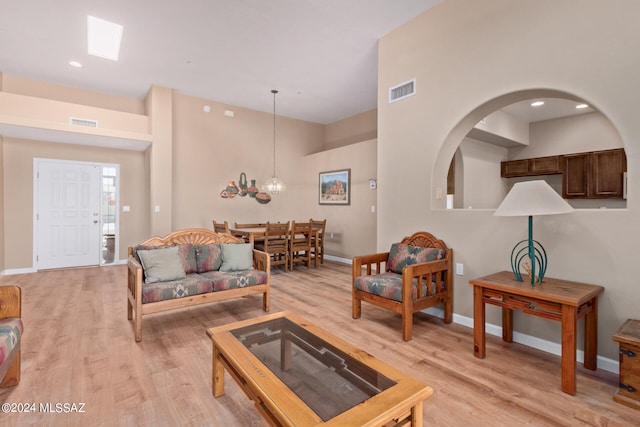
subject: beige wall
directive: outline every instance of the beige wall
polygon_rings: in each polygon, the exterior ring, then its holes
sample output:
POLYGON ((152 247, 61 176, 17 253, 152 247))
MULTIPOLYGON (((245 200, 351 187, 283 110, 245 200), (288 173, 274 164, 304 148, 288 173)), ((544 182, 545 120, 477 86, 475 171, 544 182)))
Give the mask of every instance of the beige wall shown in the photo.
POLYGON ((374 253, 376 249, 377 199, 377 191, 369 188, 369 179, 377 179, 377 140, 373 139, 333 149, 307 156, 303 160, 306 178, 309 183, 309 190, 305 195, 305 203, 314 208, 313 218, 327 218, 327 225, 325 243, 325 247, 327 254, 343 258, 350 259, 357 255, 374 253), (351 168, 351 202, 350 206, 318 205, 319 172, 351 168), (375 212, 371 211, 373 206, 375 212))
POLYGON ((509 159, 514 160, 535 157, 619 148, 623 148, 623 143, 615 128, 609 120, 599 112, 593 112, 574 116, 532 123, 529 130, 531 143, 529 147, 521 148, 514 148, 509 150, 509 159))
MULTIPOLYGON (((5 229, 4 212, 6 204, 5 205, 4 190, 4 174, 0 172, 0 272, 3 272, 5 269, 5 256, 4 258, 5 250, 4 251, 5 244, 5 229)), ((0 136, 0 165, 3 165, 4 161, 4 143, 3 138, 4 137, 0 136)), ((2 80, 0 75, 0 91, 2 88, 2 80)))
POLYGON ((131 211, 120 215, 120 240, 119 249, 121 258, 126 258, 126 246, 139 242, 148 237, 148 226, 145 206, 141 206, 145 199, 145 178, 144 153, 135 151, 116 150, 84 146, 4 138, 3 150, 4 156, 3 171, 5 208, 4 213, 5 269, 32 269, 33 249, 33 158, 57 159, 103 163, 114 163, 120 165, 120 205, 130 205, 131 211))
POLYGON ((506 194, 506 185, 500 176, 500 162, 507 159, 507 149, 470 138, 466 138, 459 144, 463 162, 458 165, 464 167, 463 180, 463 201, 461 205, 454 205, 454 208, 473 209, 479 209, 496 208, 500 203, 506 194))
POLYGON ((319 150, 324 143, 324 126, 280 116, 276 117, 276 175, 286 183, 287 191, 273 196, 270 203, 262 205, 248 196, 224 199, 219 196, 230 180, 238 183, 243 171, 249 181, 255 178, 258 188, 273 174, 273 114, 218 103, 200 98, 175 94, 173 104, 173 151, 173 193, 174 229, 194 226, 212 228, 211 220, 235 222, 258 222, 308 219, 313 212, 303 198, 309 186, 302 160, 304 155, 319 150), (205 104, 211 106, 211 112, 207 113, 202 110, 205 104), (225 110, 233 111, 234 117, 224 115, 225 110))
MULTIPOLYGON (((130 213, 121 212, 120 259, 126 258, 126 248, 152 235, 162 235, 176 229, 188 227, 211 227, 211 219, 245 222, 273 220, 304 220, 328 217, 328 228, 335 236, 327 248, 327 254, 346 259, 375 248, 375 214, 370 213, 370 206, 375 204, 375 193, 368 189, 368 179, 375 178, 376 156, 375 142, 356 144, 352 129, 375 131, 375 124, 359 115, 344 121, 330 133, 340 140, 350 139, 352 147, 340 148, 322 154, 326 143, 325 126, 278 116, 276 124, 277 175, 288 185, 287 192, 274 196, 271 203, 262 205, 249 198, 222 199, 219 194, 230 180, 238 181, 241 172, 245 172, 248 180, 255 179, 259 187, 273 172, 273 117, 271 113, 260 112, 175 93, 170 89, 153 86, 143 103, 145 115, 124 113, 101 107, 110 101, 109 97, 95 92, 93 101, 84 99, 87 93, 78 94, 74 88, 60 88, 53 84, 29 81, 37 89, 27 95, 5 92, 0 93, 9 102, 2 104, 14 120, 26 126, 39 126, 43 122, 64 124, 67 112, 60 114, 60 104, 72 110, 82 117, 99 110, 107 116, 141 118, 152 146, 144 152, 120 150, 4 137, 2 177, 11 179, 12 186, 4 185, 5 199, 13 202, 4 208, 4 248, 11 247, 5 254, 3 268, 7 270, 32 268, 33 157, 121 164, 121 206, 130 205, 130 213), (351 167, 353 176, 351 207, 320 207, 317 200, 318 172, 351 167), (359 215, 365 206, 367 211, 366 222, 350 214, 359 215), (67 99, 76 99, 91 105, 70 103, 67 99), (25 104, 32 105, 40 116, 36 117, 25 104), (210 114, 203 111, 205 103, 212 107, 210 114), (225 116, 225 110, 234 111, 234 117, 225 116), (160 212, 153 211, 155 206, 160 206, 160 212)), ((112 129, 117 135, 128 132, 128 121, 113 121, 112 129)), ((11 80, 15 90, 22 79, 4 75, 3 80, 5 90, 7 80, 11 80)))
POLYGON ((349 259, 357 254, 368 253, 375 249, 376 215, 370 212, 371 206, 376 204, 375 191, 369 190, 369 178, 376 178, 376 140, 351 144, 345 147, 322 151, 325 140, 325 126, 280 116, 276 116, 276 175, 286 183, 287 191, 273 196, 270 203, 263 205, 248 196, 223 199, 220 194, 230 181, 239 182, 241 172, 245 173, 249 186, 254 179, 258 188, 273 172, 273 114, 218 103, 188 95, 173 94, 173 228, 199 227, 212 228, 211 221, 250 222, 327 219, 327 233, 334 233, 334 238, 327 240, 326 251, 329 255, 349 259), (351 167, 352 177, 352 202, 350 206, 320 206, 318 202, 318 181, 320 172, 351 167), (205 104, 211 107, 209 114, 202 110, 205 104), (225 111, 233 111, 233 117, 225 115, 225 111))
MULTIPOLYGON (((627 209, 605 210, 587 209, 575 213, 534 219, 535 237, 545 245, 549 256, 548 276, 601 284, 606 288, 600 300, 598 354, 617 361, 617 351, 610 334, 627 318, 637 317, 640 295, 636 288, 635 243, 640 237, 639 197, 634 190, 640 183, 638 174, 640 121, 636 120, 640 69, 640 33, 636 19, 640 14, 640 3, 633 0, 600 1, 542 0, 531 2, 514 2, 510 0, 486 0, 479 2, 447 0, 383 38, 379 42, 378 164, 379 190, 378 249, 383 250, 400 237, 416 230, 425 229, 444 239, 454 250, 455 262, 464 263, 465 275, 455 277, 454 312, 469 319, 473 316, 472 292, 467 280, 501 270, 508 270, 510 251, 514 243, 526 235, 526 219, 493 217, 493 210, 444 210, 435 190, 446 187, 446 175, 451 158, 463 138, 475 123, 496 109, 516 101, 527 99, 531 88, 572 94, 585 100, 610 119, 619 132, 628 156, 629 198, 627 209), (389 105, 385 97, 389 86, 417 77, 417 95, 389 105)), ((558 343, 561 331, 557 323, 518 314, 515 319, 516 331, 558 343)), ((490 307, 487 314, 489 323, 500 325, 500 311, 490 307)))
POLYGON ((147 96, 146 107, 149 118, 153 143, 146 151, 146 159, 149 163, 149 189, 150 205, 148 209, 150 234, 154 236, 163 236, 174 230, 172 226, 173 221, 172 206, 173 195, 172 180, 174 172, 173 167, 173 118, 172 105, 173 93, 171 89, 156 86, 152 86, 147 96))
POLYGON ((97 107, 104 109, 136 114, 145 114, 145 108, 144 100, 85 90, 73 87, 60 85, 54 85, 46 82, 0 73, 0 79, 2 82, 0 89, 5 92, 32 97, 42 98, 74 104, 97 107))
POLYGON ((324 149, 330 149, 377 138, 377 108, 369 111, 326 125, 325 130, 326 133, 324 149))

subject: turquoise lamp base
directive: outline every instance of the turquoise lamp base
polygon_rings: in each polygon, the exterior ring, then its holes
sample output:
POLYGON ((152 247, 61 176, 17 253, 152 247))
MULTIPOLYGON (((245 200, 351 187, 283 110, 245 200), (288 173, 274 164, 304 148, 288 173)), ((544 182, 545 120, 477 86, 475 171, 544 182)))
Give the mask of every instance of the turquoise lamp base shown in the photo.
POLYGON ((547 267, 547 256, 544 247, 537 241, 533 240, 532 235, 532 216, 529 216, 529 232, 528 239, 518 242, 512 250, 511 257, 511 267, 517 281, 524 281, 522 275, 521 268, 524 268, 530 277, 532 287, 537 283, 542 283, 547 267))

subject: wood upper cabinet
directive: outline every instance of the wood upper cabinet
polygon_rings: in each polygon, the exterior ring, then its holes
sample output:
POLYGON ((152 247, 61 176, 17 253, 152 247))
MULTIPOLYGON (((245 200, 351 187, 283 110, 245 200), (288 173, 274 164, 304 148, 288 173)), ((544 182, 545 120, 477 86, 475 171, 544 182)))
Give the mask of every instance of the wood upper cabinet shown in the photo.
POLYGON ((525 159, 523 160, 518 160, 501 162, 501 177, 514 177, 529 176, 529 159, 525 159))
POLYGON ((553 174, 558 174, 562 173, 562 167, 561 156, 550 156, 546 157, 534 158, 501 162, 501 177, 507 178, 553 174))
POLYGON ((626 167, 626 157, 624 149, 615 149, 592 152, 564 155, 563 184, 563 198, 624 198, 623 178, 626 167))
POLYGON ((517 160, 501 162, 501 177, 506 178, 534 176, 554 174, 562 174, 562 196, 567 199, 574 198, 587 198, 591 199, 608 198, 624 198, 623 176, 627 169, 625 149, 613 149, 591 152, 577 153, 553 156, 517 160))
POLYGON ((582 153, 578 154, 570 154, 564 156, 563 189, 563 198, 588 198, 589 194, 589 179, 590 171, 589 153, 582 153))
POLYGON ((547 157, 534 158, 529 159, 529 171, 531 175, 557 174, 562 173, 562 156, 551 156, 547 157))

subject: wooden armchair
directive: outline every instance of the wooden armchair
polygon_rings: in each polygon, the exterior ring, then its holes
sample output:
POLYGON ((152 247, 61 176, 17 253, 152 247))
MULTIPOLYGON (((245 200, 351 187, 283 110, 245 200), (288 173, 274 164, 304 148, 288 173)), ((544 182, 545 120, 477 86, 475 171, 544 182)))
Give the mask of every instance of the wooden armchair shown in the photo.
POLYGON ((312 258, 314 262, 314 267, 317 267, 319 258, 321 264, 325 263, 324 262, 324 238, 326 226, 326 220, 316 220, 310 219, 309 222, 311 223, 313 230, 311 242, 311 248, 312 258))
POLYGON ((21 288, 16 286, 0 286, 0 353, 0 387, 8 387, 17 385, 20 381, 20 364, 21 340, 24 327, 21 317, 21 288))
POLYGON ((402 318, 402 336, 405 341, 412 340, 413 313, 441 304, 444 306, 444 323, 452 322, 453 304, 453 276, 452 271, 453 251, 441 240, 426 232, 418 232, 392 245, 389 252, 353 257, 352 272, 352 317, 356 319, 361 317, 361 302, 365 301, 401 314, 402 318), (363 276, 363 266, 366 272, 363 276), (375 271, 371 270, 375 264, 375 271))
POLYGON ((288 243, 289 221, 283 223, 273 223, 267 222, 264 240, 255 244, 256 249, 270 254, 271 258, 271 266, 283 265, 285 272, 287 271, 289 262, 289 247, 288 243))
POLYGON ((311 223, 307 222, 304 223, 292 221, 291 224, 289 240, 289 256, 290 270, 293 270, 294 264, 304 262, 308 268, 310 268, 311 256, 311 236, 312 234, 311 223))

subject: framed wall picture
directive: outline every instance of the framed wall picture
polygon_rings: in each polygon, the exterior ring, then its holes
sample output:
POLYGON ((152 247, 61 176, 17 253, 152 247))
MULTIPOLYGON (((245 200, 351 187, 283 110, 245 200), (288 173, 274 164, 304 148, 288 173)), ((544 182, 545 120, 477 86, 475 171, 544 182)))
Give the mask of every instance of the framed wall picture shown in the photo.
POLYGON ((322 172, 319 173, 319 205, 350 205, 350 168, 341 170, 322 172))

